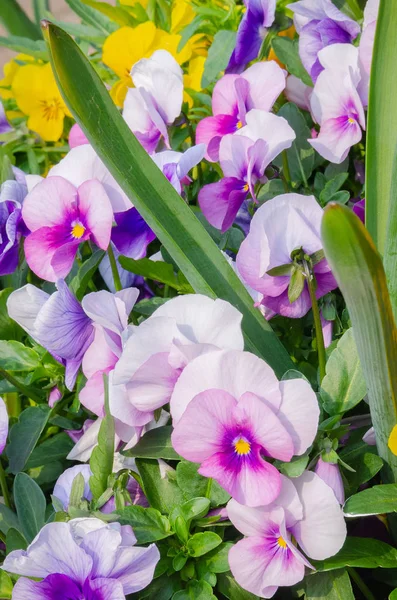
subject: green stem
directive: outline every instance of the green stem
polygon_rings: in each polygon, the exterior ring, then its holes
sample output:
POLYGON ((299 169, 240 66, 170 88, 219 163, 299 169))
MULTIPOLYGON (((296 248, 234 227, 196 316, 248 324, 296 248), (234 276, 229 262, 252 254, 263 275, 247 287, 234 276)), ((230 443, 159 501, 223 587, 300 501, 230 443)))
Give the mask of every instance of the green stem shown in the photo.
POLYGON ((308 183, 304 170, 301 159, 300 158, 298 149, 295 143, 293 143, 293 145, 298 163, 302 179, 303 184, 305 189, 309 189, 308 183))
POLYGON ((283 176, 283 181, 286 193, 290 192, 292 188, 291 182, 291 178, 288 160, 288 156, 286 151, 285 149, 282 153, 283 176))
POLYGON ((9 508, 11 508, 11 506, 10 497, 6 480, 6 477, 3 465, 0 458, 0 486, 4 500, 5 505, 9 508))
POLYGON ((211 478, 209 478, 207 484, 207 486, 205 496, 206 498, 210 499, 212 487, 213 479, 211 478))
POLYGON ((16 392, 12 392, 3 394, 3 398, 5 402, 7 407, 7 411, 9 416, 18 418, 21 412, 21 400, 19 394, 16 392))
POLYGON ((321 321, 319 308, 315 292, 316 286, 315 278, 308 263, 304 261, 306 280, 309 292, 312 308, 316 339, 319 365, 320 386, 325 375, 326 357, 324 339, 321 321))
POLYGON ((376 598, 357 572, 356 570, 350 567, 346 567, 349 574, 366 599, 369 600, 376 600, 376 598))
POLYGON ((122 287, 116 261, 111 243, 110 243, 108 247, 108 255, 112 272, 113 279, 116 292, 121 291, 122 287))
POLYGON ((4 378, 22 393, 32 400, 37 403, 42 403, 42 398, 39 396, 29 388, 23 384, 17 379, 12 375, 0 367, 0 377, 4 378))

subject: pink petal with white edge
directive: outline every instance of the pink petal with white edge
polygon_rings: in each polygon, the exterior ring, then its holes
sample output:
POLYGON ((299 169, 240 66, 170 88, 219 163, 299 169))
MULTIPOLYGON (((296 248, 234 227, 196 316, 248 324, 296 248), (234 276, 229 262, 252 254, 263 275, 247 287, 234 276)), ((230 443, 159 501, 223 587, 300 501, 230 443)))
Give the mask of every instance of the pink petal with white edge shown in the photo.
POLYGON ((63 279, 71 270, 78 247, 80 241, 66 242, 65 244, 66 232, 59 237, 58 227, 44 227, 30 234, 25 240, 24 247, 26 259, 29 266, 34 273, 41 278, 48 281, 55 282, 59 279, 63 279))
POLYGON ((7 441, 9 422, 8 414, 6 405, 3 399, 0 396, 0 454, 2 454, 5 447, 7 441))
POLYGON ((104 417, 104 386, 103 371, 98 371, 88 379, 85 385, 81 390, 79 394, 79 399, 82 405, 97 416, 104 417))
POLYGON ((171 399, 170 406, 174 424, 177 424, 182 415, 193 398, 200 393, 210 389, 219 389, 229 393, 235 398, 240 398, 245 392, 250 391, 266 401, 276 411, 281 403, 281 395, 278 381, 272 369, 262 360, 251 353, 231 350, 232 351, 221 351, 199 356, 186 366, 175 386, 171 399))
POLYGON ((23 203, 22 210, 22 216, 25 223, 28 228, 32 232, 45 227, 53 227, 59 225, 64 225, 70 213, 77 208, 77 191, 73 184, 62 177, 51 176, 37 184, 26 197, 23 203))
POLYGON ((286 462, 290 461, 294 453, 293 443, 291 437, 271 408, 257 396, 251 392, 247 392, 239 398, 237 408, 232 412, 237 422, 244 424, 247 423, 254 433, 255 441, 262 446, 270 456, 279 460, 286 462))
POLYGON ((94 340, 85 353, 82 362, 82 369, 84 374, 88 379, 98 372, 103 372, 112 369, 115 365, 117 361, 117 356, 112 352, 107 343, 105 335, 102 327, 96 325, 95 329, 94 340))
POLYGON ((277 416, 291 437, 293 442, 294 450, 294 455, 302 455, 309 447, 313 442, 317 433, 320 411, 316 395, 309 383, 304 379, 294 379, 280 382, 280 388, 282 396, 282 402, 277 416))
POLYGON ((247 101, 247 111, 254 108, 266 111, 270 111, 274 103, 278 97, 285 88, 286 82, 286 72, 274 61, 267 61, 253 64, 240 76, 250 83, 247 101))
POLYGON ((236 399, 228 393, 218 389, 210 389, 194 397, 172 434, 172 444, 176 451, 191 462, 202 462, 223 448, 222 443, 226 428, 233 426, 233 411, 237 404, 236 399))
POLYGON ((85 182, 78 188, 79 200, 79 209, 82 217, 85 221, 94 241, 101 249, 105 250, 108 248, 113 220, 113 210, 108 196, 105 189, 99 181, 93 179, 85 182))
POLYGON ((238 107, 235 83, 240 76, 232 74, 226 74, 216 84, 213 91, 212 100, 212 107, 214 116, 221 115, 228 115, 236 117, 238 112, 238 107))
POLYGON ((246 116, 246 126, 239 129, 236 135, 248 137, 255 142, 261 138, 268 144, 268 152, 266 159, 268 164, 283 150, 289 148, 297 136, 285 118, 257 109, 251 109, 246 116))
POLYGON ((346 526, 342 510, 331 488, 315 473, 307 471, 302 475, 292 481, 297 490, 304 512, 303 520, 299 522, 293 527, 292 532, 303 551, 311 558, 317 560, 323 560, 336 554, 344 544, 347 533, 346 526))

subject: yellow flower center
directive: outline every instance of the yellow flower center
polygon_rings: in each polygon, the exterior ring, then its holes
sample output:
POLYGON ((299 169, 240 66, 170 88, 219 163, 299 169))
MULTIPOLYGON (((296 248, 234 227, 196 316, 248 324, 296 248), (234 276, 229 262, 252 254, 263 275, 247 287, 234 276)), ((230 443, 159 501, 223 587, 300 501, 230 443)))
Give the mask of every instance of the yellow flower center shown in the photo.
POLYGON ((85 232, 85 227, 79 222, 75 222, 77 223, 73 224, 71 233, 74 238, 79 239, 83 236, 85 232))
POLYGON ((277 542, 278 546, 284 549, 288 548, 287 547, 287 544, 285 540, 284 540, 282 536, 280 536, 277 540, 277 542))
POLYGON ((41 101, 43 118, 48 121, 53 120, 57 120, 61 117, 63 112, 61 102, 55 98, 50 101, 41 101))
POLYGON ((236 453, 239 455, 245 455, 249 454, 251 449, 251 445, 247 440, 243 438, 239 438, 234 444, 236 453))
POLYGON ((236 126, 238 128, 236 129, 240 129, 244 126, 243 125, 242 121, 239 121, 236 126))
POLYGON ((349 124, 353 124, 357 122, 356 121, 355 119, 350 117, 349 119, 348 117, 348 122, 349 124))
POLYGON ((249 190, 249 185, 247 184, 245 184, 243 188, 243 191, 248 192, 249 190))

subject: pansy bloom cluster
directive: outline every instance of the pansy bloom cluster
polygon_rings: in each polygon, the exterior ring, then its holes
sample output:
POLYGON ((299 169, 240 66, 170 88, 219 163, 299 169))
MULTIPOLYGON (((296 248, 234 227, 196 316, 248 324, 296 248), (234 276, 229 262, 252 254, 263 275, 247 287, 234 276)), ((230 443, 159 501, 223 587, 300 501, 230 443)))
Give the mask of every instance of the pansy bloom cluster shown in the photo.
POLYGON ((70 21, 58 21, 52 2, 35 2, 35 22, 13 0, 9 0, 3 21, 9 33, 0 43, 15 51, 0 82, 0 597, 11 600, 131 600, 394 599, 397 556, 394 517, 397 494, 396 364, 394 212, 377 212, 371 242, 371 191, 386 192, 375 176, 386 159, 373 140, 386 139, 387 128, 376 112, 384 69, 379 69, 386 21, 397 22, 387 0, 173 0, 66 0, 73 14, 70 21))

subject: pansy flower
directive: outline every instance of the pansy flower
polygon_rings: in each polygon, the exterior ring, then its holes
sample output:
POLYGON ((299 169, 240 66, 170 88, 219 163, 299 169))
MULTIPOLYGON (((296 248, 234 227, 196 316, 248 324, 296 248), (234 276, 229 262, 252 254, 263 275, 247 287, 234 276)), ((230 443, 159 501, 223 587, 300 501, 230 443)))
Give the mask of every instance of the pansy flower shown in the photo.
POLYGON ((336 554, 343 545, 346 538, 346 527, 342 511, 331 488, 314 473, 306 471, 299 477, 292 479, 281 476, 282 484, 280 494, 272 504, 263 507, 251 508, 241 505, 233 499, 227 505, 228 517, 236 528, 247 537, 237 542, 229 551, 229 562, 233 576, 244 589, 262 598, 272 598, 280 586, 292 586, 301 581, 305 574, 305 568, 313 569, 308 559, 323 560, 336 554))
POLYGON ((202 119, 198 124, 196 132, 197 143, 205 143, 207 147, 206 159, 213 161, 218 161, 220 143, 223 136, 235 133, 247 124, 246 115, 253 109, 259 109, 265 111, 270 111, 274 103, 285 87, 285 73, 275 61, 269 61, 254 64, 240 75, 226 75, 217 82, 213 90, 212 101, 213 116, 202 119))
POLYGON ((0 275, 5 275, 13 273, 18 268, 19 258, 19 245, 22 235, 27 235, 28 231, 25 226, 22 217, 22 206, 27 190, 24 178, 20 181, 14 180, 7 180, 1 185, 0 192, 0 275))
POLYGON ((109 244, 113 217, 113 213, 110 201, 103 186, 96 180, 86 181, 77 189, 69 182, 61 177, 48 177, 33 188, 23 202, 22 216, 31 233, 25 240, 25 253, 28 266, 42 279, 54 282, 70 273, 80 243, 90 240, 105 251, 109 244))

